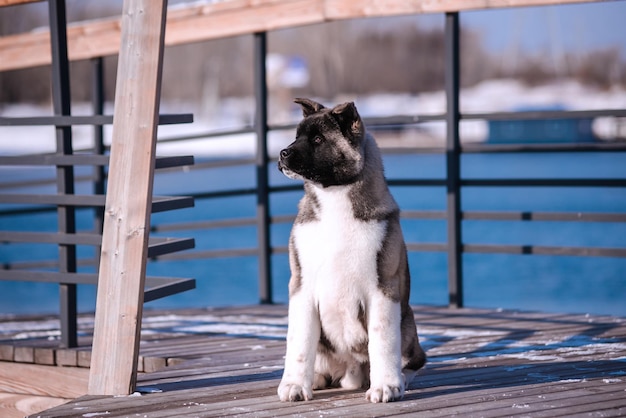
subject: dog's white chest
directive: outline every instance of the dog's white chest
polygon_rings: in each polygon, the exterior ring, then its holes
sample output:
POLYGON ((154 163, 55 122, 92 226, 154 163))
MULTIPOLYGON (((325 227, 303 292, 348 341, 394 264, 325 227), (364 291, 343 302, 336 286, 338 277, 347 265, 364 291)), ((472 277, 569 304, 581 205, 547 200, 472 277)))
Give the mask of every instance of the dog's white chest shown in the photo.
POLYGON ((294 238, 302 270, 303 284, 316 295, 316 299, 323 303, 348 302, 352 299, 362 299, 363 292, 369 292, 377 282, 377 255, 381 248, 386 230, 386 223, 382 221, 362 221, 354 218, 352 204, 348 196, 349 187, 335 187, 316 191, 321 210, 319 220, 294 226, 294 238))

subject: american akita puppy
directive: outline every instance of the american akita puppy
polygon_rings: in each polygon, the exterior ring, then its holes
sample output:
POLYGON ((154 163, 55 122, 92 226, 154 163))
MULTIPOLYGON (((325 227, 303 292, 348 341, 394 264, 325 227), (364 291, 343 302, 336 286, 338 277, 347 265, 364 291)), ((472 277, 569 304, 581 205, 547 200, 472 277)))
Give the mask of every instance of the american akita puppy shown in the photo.
POLYGON ((287 348, 284 373, 277 393, 283 402, 313 399, 312 390, 338 386, 349 389, 368 388, 366 398, 372 402, 388 402, 402 398, 406 386, 427 360, 419 343, 413 313, 409 305, 410 279, 405 245, 399 222, 399 209, 386 184, 380 153, 373 137, 367 133, 354 103, 343 103, 331 109, 309 99, 296 99, 303 109, 304 118, 297 127, 296 140, 280 152, 278 167, 287 177, 304 180, 304 193, 289 241, 290 270, 287 348))

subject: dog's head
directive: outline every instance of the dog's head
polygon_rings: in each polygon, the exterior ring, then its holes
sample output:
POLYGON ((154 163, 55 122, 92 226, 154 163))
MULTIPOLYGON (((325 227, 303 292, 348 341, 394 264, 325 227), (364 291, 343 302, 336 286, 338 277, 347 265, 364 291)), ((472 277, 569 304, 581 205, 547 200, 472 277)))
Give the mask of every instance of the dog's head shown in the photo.
POLYGON ((309 99, 298 99, 294 101, 302 106, 304 119, 298 124, 295 141, 280 152, 278 167, 287 177, 311 181, 324 187, 349 184, 355 181, 363 170, 364 162, 363 145, 365 132, 363 124, 355 106, 352 102, 338 105, 331 109, 309 99))

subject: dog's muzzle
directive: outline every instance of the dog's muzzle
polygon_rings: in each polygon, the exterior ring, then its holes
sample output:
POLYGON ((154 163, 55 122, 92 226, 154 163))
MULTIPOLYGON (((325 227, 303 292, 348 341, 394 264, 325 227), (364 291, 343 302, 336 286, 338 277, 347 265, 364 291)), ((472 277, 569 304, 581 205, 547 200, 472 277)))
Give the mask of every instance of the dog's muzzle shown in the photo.
POLYGON ((278 164, 278 169, 287 177, 293 179, 302 179, 302 176, 298 174, 291 169, 289 167, 288 161, 293 152, 293 150, 289 148, 284 148, 286 149, 281 150, 279 154, 278 164))
POLYGON ((286 148, 281 150, 279 154, 278 165, 278 169, 281 171, 288 170, 288 168, 287 161, 291 154, 292 154, 292 150, 290 148, 286 148))

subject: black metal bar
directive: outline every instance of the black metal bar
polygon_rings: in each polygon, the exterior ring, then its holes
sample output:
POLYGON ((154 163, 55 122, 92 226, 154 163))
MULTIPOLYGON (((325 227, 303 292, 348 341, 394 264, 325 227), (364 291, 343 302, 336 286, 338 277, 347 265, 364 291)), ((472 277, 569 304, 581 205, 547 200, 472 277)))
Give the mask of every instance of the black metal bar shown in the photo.
POLYGON ((626 222, 626 213, 602 213, 580 212, 502 212, 488 211, 484 212, 476 211, 462 212, 462 219, 467 220, 511 221, 546 221, 569 222, 626 222))
POLYGON ((144 294, 144 303, 148 302, 189 290, 195 289, 196 285, 195 279, 170 278, 154 277, 147 277, 144 294))
POLYGON ((69 245, 100 245, 101 237, 99 234, 89 233, 74 233, 70 234, 57 232, 35 232, 13 231, 0 231, 0 242, 27 243, 49 243, 69 245))
POLYGON ((267 101, 266 62, 267 45, 265 32, 254 33, 254 79, 256 108, 255 123, 255 129, 257 137, 256 163, 257 183, 257 223, 259 280, 259 298, 261 304, 269 304, 273 302, 272 291, 271 267, 270 232, 270 219, 267 138, 268 127, 267 118, 267 101))
POLYGON ((26 281, 56 283, 81 284, 97 284, 97 274, 93 273, 64 273, 49 271, 31 271, 9 270, 0 270, 0 280, 26 281))
POLYGON ((527 111, 505 112, 462 114, 461 117, 464 120, 476 120, 476 119, 493 121, 500 120, 537 120, 560 119, 569 119, 592 118, 608 116, 626 117, 626 109, 600 109, 598 110, 547 110, 527 111))
POLYGON ((257 188, 247 188, 243 189, 237 189, 223 190, 211 192, 195 193, 190 195, 195 199, 202 200, 200 199, 205 199, 220 198, 241 196, 248 195, 252 195, 257 192, 257 188))
MULTIPOLYGON (((76 194, 68 195, 62 195, 44 194, 40 195, 30 194, 0 194, 0 203, 23 204, 48 205, 54 205, 62 207, 96 207, 105 205, 105 195, 80 195, 76 194)), ((154 195, 152 203, 152 212, 154 213, 177 209, 187 208, 195 206, 193 197, 187 196, 162 197, 154 195)))
MULTIPOLYGON (((104 166, 109 164, 109 156, 100 154, 73 154, 69 155, 47 154, 36 154, 34 155, 12 156, 0 156, 0 165, 25 166, 44 166, 48 165, 65 166, 104 166)), ((194 164, 194 156, 170 156, 168 157, 159 157, 155 159, 155 169, 164 169, 194 164)), ((104 194, 104 186, 94 187, 94 194, 104 194)), ((96 172, 90 179, 95 180, 99 179, 100 174, 104 180, 104 169, 102 173, 96 172)), ((94 152, 103 152, 102 146, 96 146, 94 152)), ((3 182, 3 186, 8 185, 3 182)))
MULTIPOLYGON (((69 127, 77 125, 111 125, 113 122, 113 115, 91 115, 82 116, 60 115, 52 116, 22 117, 0 117, 0 126, 38 126, 47 125, 59 127, 69 127)), ((158 124, 163 125, 189 123, 193 123, 193 114, 160 114, 158 118, 158 124)))
MULTIPOLYGON (((237 218, 233 219, 226 219, 211 221, 196 221, 177 223, 155 225, 151 226, 151 232, 155 232, 178 231, 183 230, 206 229, 216 229, 257 225, 256 224, 256 218, 237 218)), ((273 217, 271 222, 274 222, 273 217)))
MULTIPOLYGON (((601 213, 579 212, 521 212, 473 211, 464 211, 460 214, 463 220, 480 221, 539 221, 570 222, 606 222, 613 223, 626 222, 626 213, 601 213)), ((197 221, 152 225, 151 232, 157 232, 209 229, 217 229, 250 226, 255 225, 257 218, 236 218, 211 221, 197 221)), ((401 210, 401 220, 445 220, 447 212, 443 210, 401 210)), ((275 215, 270 218, 271 224, 288 223, 295 221, 295 215, 275 215)), ((0 231, 0 242, 6 236, 13 233, 6 231, 6 235, 2 235, 4 231, 0 231)), ((14 240, 6 239, 7 243, 14 240)))
POLYGON ((162 212, 171 210, 187 208, 194 207, 195 202, 193 197, 189 196, 185 196, 165 197, 154 196, 152 202, 152 213, 162 212))
MULTIPOLYGON (((52 272, 30 271, 4 270, 0 270, 0 280, 26 281, 55 283, 62 282, 75 284, 89 284, 93 285, 97 283, 98 277, 96 273, 64 273, 52 272)), ((150 301, 178 293, 195 288, 195 279, 155 277, 146 277, 146 293, 148 297, 144 297, 144 302, 150 301)))
POLYGON ((535 178, 485 179, 478 179, 470 178, 461 180, 461 186, 484 187, 626 187, 626 178, 621 179, 617 178, 596 178, 598 179, 582 178, 578 179, 574 178, 554 179, 535 178))
POLYGON ((76 194, 68 195, 44 194, 0 194, 0 203, 8 203, 15 204, 19 203, 26 204, 47 205, 68 206, 82 206, 87 207, 104 206, 105 202, 105 196, 87 195, 80 195, 76 194))
POLYGON ((163 239, 151 238, 148 247, 148 258, 153 258, 167 254, 194 248, 195 244, 195 240, 192 238, 180 238, 176 239, 172 238, 163 239))
MULTIPOLYGON (((49 0, 49 11, 52 63, 52 97, 54 114, 58 116, 66 116, 70 115, 71 100, 68 56, 67 52, 66 13, 64 0, 49 0)), ((66 347, 77 347, 77 300, 76 285, 72 283, 64 283, 60 281, 60 304, 61 344, 66 347)), ((76 261, 76 245, 69 245, 59 244, 59 273, 75 273, 77 268, 76 261)), ((74 194, 74 174, 73 167, 59 166, 57 170, 57 193, 62 194, 74 194)), ((59 206, 57 210, 58 216, 58 228, 60 233, 74 233, 76 229, 74 208, 70 206, 59 206)), ((71 126, 56 126, 56 134, 57 154, 64 155, 73 154, 71 126)))
POLYGON ((592 142, 590 143, 538 143, 534 144, 530 143, 524 144, 496 144, 482 143, 466 144, 462 145, 462 153, 515 153, 524 152, 529 153, 568 152, 613 152, 626 151, 626 142, 592 142))
POLYGON ((35 155, 11 156, 0 156, 0 165, 38 166, 54 165, 59 166, 71 166, 86 165, 102 166, 108 164, 108 156, 103 155, 83 154, 67 154, 63 155, 57 154, 39 154, 35 155))
POLYGON ((626 248, 581 247, 568 247, 548 246, 526 245, 504 245, 482 244, 467 244, 462 247, 464 251, 470 253, 510 254, 529 255, 545 255, 568 256, 615 257, 626 257, 626 248))
MULTIPOLYGON (((105 96, 104 87, 104 71, 103 58, 99 57, 91 60, 92 68, 92 109, 94 116, 103 115, 104 111, 105 96)), ((93 193, 97 195, 105 195, 105 189, 106 171, 104 165, 97 165, 93 167, 93 193)), ((104 157, 105 151, 103 129, 102 125, 93 125, 94 147, 93 151, 95 155, 104 157)), ((103 231, 104 215, 104 207, 99 206, 94 208, 94 218, 93 231, 97 234, 101 235, 103 231)), ((95 250, 96 258, 99 266, 101 247, 101 238, 100 242, 95 250)), ((106 163, 108 165, 108 157, 105 157, 106 163)))
POLYGON ((185 166, 193 166, 195 163, 195 158, 192 156, 171 156, 169 157, 157 157, 155 160, 155 169, 157 170, 166 169, 185 166))
POLYGON ((459 127, 460 116, 459 93, 460 88, 459 19, 458 11, 454 13, 445 13, 445 80, 446 102, 446 127, 447 131, 446 142, 447 192, 447 218, 448 276, 449 306, 456 308, 463 307, 463 280, 461 218, 460 146, 459 127))

